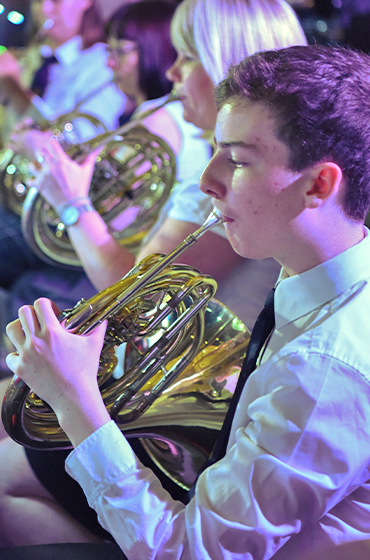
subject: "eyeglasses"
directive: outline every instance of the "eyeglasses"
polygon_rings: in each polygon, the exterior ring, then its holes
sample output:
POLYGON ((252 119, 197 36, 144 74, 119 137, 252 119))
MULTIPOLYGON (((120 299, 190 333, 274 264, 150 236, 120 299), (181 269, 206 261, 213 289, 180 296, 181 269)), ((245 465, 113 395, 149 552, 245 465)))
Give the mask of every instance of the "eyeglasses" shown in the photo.
POLYGON ((106 51, 109 58, 120 58, 134 51, 138 50, 138 49, 137 45, 133 44, 128 44, 126 45, 122 45, 115 47, 108 45, 106 47, 106 51))

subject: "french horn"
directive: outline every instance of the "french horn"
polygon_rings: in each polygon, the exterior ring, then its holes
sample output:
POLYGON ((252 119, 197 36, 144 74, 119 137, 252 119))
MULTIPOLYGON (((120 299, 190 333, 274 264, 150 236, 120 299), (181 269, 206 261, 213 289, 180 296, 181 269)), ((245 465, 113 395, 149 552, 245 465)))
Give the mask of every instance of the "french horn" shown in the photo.
MULTIPOLYGON (((79 161, 94 151, 100 150, 96 163, 90 187, 89 195, 94 207, 100 214, 107 225, 113 237, 133 253, 137 251, 144 237, 154 224, 162 207, 166 203, 176 179, 176 159, 172 150, 164 139, 148 131, 142 124, 146 118, 168 103, 177 99, 176 94, 171 92, 161 104, 149 110, 112 132, 105 132, 84 143, 72 145, 67 151, 70 158, 79 161)), ((81 267, 80 262, 69 239, 65 226, 53 208, 49 205, 36 188, 32 187, 28 192, 22 208, 22 228, 25 239, 36 254, 46 262, 66 268, 81 267)))
MULTIPOLYGON (((222 424, 231 399, 249 340, 249 332, 239 319, 213 297, 217 286, 216 281, 208 276, 202 276, 195 268, 172 263, 176 258, 205 232, 221 221, 220 217, 213 212, 204 225, 188 237, 169 256, 153 255, 144 259, 117 283, 87 300, 82 300, 71 310, 64 311, 58 318, 71 333, 86 334, 107 318, 108 324, 99 367, 98 380, 103 400, 110 415, 127 438, 138 438, 150 458, 170 479, 183 489, 188 489, 195 479, 197 473, 211 451, 222 424), (116 380, 112 375, 116 365, 116 347, 125 344, 125 359, 124 374, 116 380)), ((49 406, 38 398, 20 378, 15 375, 8 387, 2 406, 2 420, 7 433, 16 441, 25 446, 38 449, 66 449, 72 447, 49 406)))

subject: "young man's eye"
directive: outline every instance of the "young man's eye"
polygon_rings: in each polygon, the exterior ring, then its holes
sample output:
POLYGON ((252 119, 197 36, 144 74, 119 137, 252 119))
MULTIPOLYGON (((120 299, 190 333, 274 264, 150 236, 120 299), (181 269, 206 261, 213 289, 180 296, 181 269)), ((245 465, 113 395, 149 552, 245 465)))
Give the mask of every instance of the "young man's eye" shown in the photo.
POLYGON ((239 160, 237 160, 233 158, 229 158, 229 164, 230 162, 232 166, 239 169, 244 167, 248 164, 247 163, 239 160))

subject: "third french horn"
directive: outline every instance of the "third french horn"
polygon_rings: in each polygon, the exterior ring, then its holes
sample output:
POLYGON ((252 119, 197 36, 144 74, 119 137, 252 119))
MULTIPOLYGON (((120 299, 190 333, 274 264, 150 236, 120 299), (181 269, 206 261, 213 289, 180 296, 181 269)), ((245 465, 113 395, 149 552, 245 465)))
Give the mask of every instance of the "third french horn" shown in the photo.
MULTIPOLYGON (((249 331, 234 314, 213 298, 217 285, 211 277, 202 275, 192 267, 174 264, 173 261, 205 232, 220 222, 221 217, 213 213, 199 230, 188 236, 170 255, 152 255, 143 260, 120 281, 88 300, 81 300, 73 309, 63 312, 59 318, 68 330, 78 334, 86 334, 107 318, 108 324, 99 368, 98 379, 102 397, 108 411, 127 438, 139 438, 145 450, 159 468, 180 487, 187 489, 191 486, 199 469, 211 451, 224 419, 241 367, 249 337, 249 331), (112 381, 112 373, 116 366, 115 347, 125 344, 125 360, 124 375, 112 381)), ((19 443, 34 448, 69 448, 71 445, 51 409, 28 389, 26 384, 15 376, 9 386, 3 402, 2 415, 3 423, 9 435, 19 443)))

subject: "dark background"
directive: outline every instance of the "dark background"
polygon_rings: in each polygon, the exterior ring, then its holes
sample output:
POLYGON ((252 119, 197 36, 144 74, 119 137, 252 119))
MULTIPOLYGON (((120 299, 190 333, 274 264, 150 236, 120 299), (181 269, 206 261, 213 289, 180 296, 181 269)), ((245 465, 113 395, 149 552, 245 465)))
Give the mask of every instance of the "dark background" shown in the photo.
POLYGON ((28 37, 30 36, 32 24, 30 14, 30 0, 0 0, 0 4, 4 6, 5 10, 0 16, 0 45, 3 45, 7 47, 24 46, 28 41, 28 37), (26 17, 23 23, 19 25, 14 25, 7 20, 7 14, 13 10, 18 11, 26 17))

